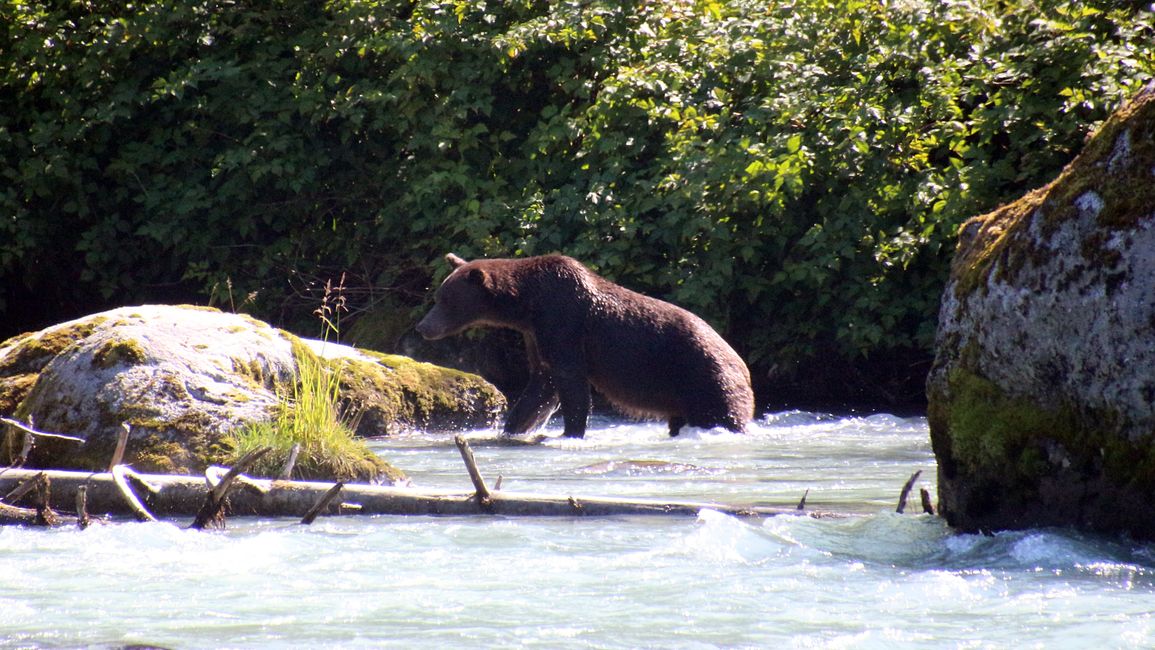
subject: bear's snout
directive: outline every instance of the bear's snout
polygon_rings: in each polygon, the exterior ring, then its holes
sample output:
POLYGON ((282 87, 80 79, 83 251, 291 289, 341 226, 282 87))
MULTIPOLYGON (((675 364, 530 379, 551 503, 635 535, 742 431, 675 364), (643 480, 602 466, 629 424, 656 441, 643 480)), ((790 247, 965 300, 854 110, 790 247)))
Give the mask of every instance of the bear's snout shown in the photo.
POLYGON ((434 319, 435 313, 431 310, 416 326, 416 330, 425 340, 434 340, 445 336, 443 333, 439 335, 439 329, 435 324, 434 319))
POLYGON ((463 330, 466 324, 456 322, 442 305, 435 305, 431 310, 415 327, 416 331, 426 340, 435 340, 445 338, 463 330))

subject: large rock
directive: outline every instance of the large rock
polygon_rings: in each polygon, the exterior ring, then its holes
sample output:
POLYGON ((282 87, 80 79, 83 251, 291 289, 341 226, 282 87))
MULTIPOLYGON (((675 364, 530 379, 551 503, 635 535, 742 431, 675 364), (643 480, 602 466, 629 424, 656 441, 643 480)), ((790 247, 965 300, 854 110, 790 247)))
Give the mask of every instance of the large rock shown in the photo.
POLYGON ((928 381, 930 429, 938 464, 940 511, 952 526, 970 530, 1062 525, 1155 538, 1155 163, 1155 86, 1151 86, 1106 122, 1057 180, 1017 201, 964 224, 940 312, 936 360, 928 381))
MULTIPOLYGON (((313 353, 341 375, 340 402, 354 419, 358 435, 385 435, 408 428, 478 428, 494 425, 504 405, 504 397, 478 377, 396 356, 377 355, 333 343, 303 340, 249 317, 198 307, 140 306, 112 310, 14 338, 0 344, 0 414, 34 422, 36 429, 85 437, 85 444, 43 439, 37 442, 28 466, 93 469, 106 467, 123 422, 133 427, 126 460, 142 471, 177 472, 199 471, 219 457, 221 437, 239 426, 272 418, 285 386, 295 381, 298 355, 313 353)), ((8 435, 0 463, 18 451, 22 436, 8 435)))

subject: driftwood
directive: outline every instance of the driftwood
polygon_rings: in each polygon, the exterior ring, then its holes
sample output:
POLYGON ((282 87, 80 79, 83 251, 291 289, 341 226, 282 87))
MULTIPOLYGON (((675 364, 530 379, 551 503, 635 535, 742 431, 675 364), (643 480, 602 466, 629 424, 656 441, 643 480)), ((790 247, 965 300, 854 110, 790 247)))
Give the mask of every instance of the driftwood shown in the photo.
POLYGON ((458 448, 467 469, 468 474, 475 489, 475 497, 482 508, 489 509, 492 504, 492 499, 491 494, 483 479, 477 466, 475 458, 472 450, 463 436, 459 435, 455 437, 455 443, 458 448))
MULTIPOLYGON (((116 487, 135 517, 140 521, 156 521, 156 519, 140 501, 129 484, 129 478, 136 478, 138 482, 148 487, 152 487, 138 475, 125 465, 113 465, 109 473, 116 487)), ((155 488, 150 491, 156 492, 155 488)))
POLYGON ((87 512, 87 486, 82 486, 77 487, 76 496, 76 506, 77 526, 82 530, 86 529, 92 523, 87 512))
POLYGON ((920 496, 923 513, 932 515, 935 514, 935 509, 931 501, 929 491, 925 488, 920 488, 920 496))
POLYGON ((15 501, 30 493, 34 494, 34 508, 24 508, 0 502, 0 525, 10 525, 55 526, 76 521, 75 518, 61 516, 51 509, 51 480, 46 472, 31 472, 5 496, 5 500, 15 501))
POLYGON ((126 449, 128 438, 131 433, 131 426, 127 423, 121 423, 121 430, 118 434, 117 443, 111 460, 108 467, 108 471, 112 472, 114 467, 121 464, 126 449))
POLYGON ((50 506, 51 498, 51 480, 45 477, 36 493, 37 497, 36 501, 36 514, 37 512, 36 524, 40 526, 49 527, 60 525, 62 523, 60 518, 50 506))
POLYGON ((326 510, 329 506, 340 494, 344 487, 344 482, 339 482, 334 485, 324 494, 316 502, 302 518, 300 523, 304 525, 310 525, 320 513, 326 510))
POLYGON ((35 445, 35 437, 43 437, 60 439, 82 443, 87 441, 82 438, 61 434, 44 432, 34 429, 34 422, 30 415, 27 425, 16 420, 0 416, 0 422, 24 432, 22 447, 17 457, 12 463, 11 468, 21 468, 28 459, 35 445))
POLYGON ((909 494, 915 483, 921 475, 922 471, 918 470, 912 475, 904 485, 901 491, 896 511, 899 514, 903 514, 908 500, 909 494))
POLYGON ((214 486, 208 489, 201 507, 198 511, 195 519, 190 527, 194 529, 202 529, 206 527, 220 528, 224 526, 224 508, 226 500, 233 488, 245 484, 237 480, 245 471, 271 450, 268 446, 251 451, 241 458, 235 466, 227 471, 214 486))
MULTIPOLYGON (((232 516, 295 517, 307 525, 321 514, 337 512, 376 515, 462 516, 467 515, 539 516, 594 516, 639 515, 696 516, 705 508, 740 517, 803 516, 815 518, 841 518, 846 514, 804 510, 806 494, 795 508, 781 508, 688 501, 672 501, 526 493, 500 491, 500 479, 493 490, 486 486, 467 441, 456 439, 475 491, 470 493, 388 486, 280 480, 253 480, 240 473, 266 449, 250 455, 219 477, 222 468, 210 468, 205 477, 139 474, 122 465, 114 465, 111 472, 8 469, 0 471, 0 492, 9 503, 0 503, 0 524, 46 524, 87 522, 89 514, 136 517, 140 519, 195 517, 193 529, 221 523, 226 508, 232 516), (15 507, 16 501, 34 488, 39 496, 37 509, 15 507), (65 511, 74 506, 80 517, 60 517, 51 508, 65 511), (138 496, 132 485, 139 487, 144 496, 138 496)), ((914 475, 903 489, 900 509, 919 474, 914 475)))
POLYGON ((47 479, 47 474, 41 471, 36 473, 17 485, 3 497, 2 501, 9 503, 15 503, 26 494, 42 485, 47 479))
POLYGON ((29 424, 25 424, 9 418, 0 417, 0 422, 16 428, 26 433, 27 435, 60 439, 82 443, 86 442, 85 438, 55 433, 44 432, 36 430, 32 427, 31 418, 29 424))
POLYGON ((302 446, 298 443, 294 443, 291 448, 289 455, 278 476, 279 479, 283 480, 287 480, 291 479, 291 475, 296 463, 302 446))
MULTIPOLYGON (((696 515, 703 509, 712 509, 738 516, 772 516, 786 514, 816 517, 838 517, 843 515, 819 512, 800 513, 795 509, 740 506, 703 502, 546 495, 520 492, 490 491, 490 506, 482 506, 475 493, 346 483, 341 492, 341 503, 330 504, 329 510, 372 515, 469 515, 490 514, 512 516, 696 515)), ((118 516, 136 516, 136 510, 127 504, 111 474, 70 471, 10 469, 0 475, 0 493, 42 471, 53 481, 52 506, 65 511, 71 509, 77 489, 86 485, 88 513, 118 516)), ((270 489, 263 493, 256 489, 237 489, 229 495, 230 513, 237 516, 287 517, 302 518, 324 494, 334 487, 332 483, 277 480, 270 483, 270 489)), ((194 517, 210 491, 202 477, 142 474, 136 477, 156 487, 155 493, 143 493, 141 501, 154 516, 160 518, 194 517)))

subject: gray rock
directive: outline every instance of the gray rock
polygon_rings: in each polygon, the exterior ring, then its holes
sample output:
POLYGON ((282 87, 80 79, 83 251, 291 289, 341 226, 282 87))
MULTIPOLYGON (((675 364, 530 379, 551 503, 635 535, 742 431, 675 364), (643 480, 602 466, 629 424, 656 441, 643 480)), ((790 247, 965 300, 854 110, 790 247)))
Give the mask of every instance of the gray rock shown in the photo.
MULTIPOLYGON (((228 432, 245 424, 272 419, 285 387, 295 381, 298 354, 315 354, 341 373, 340 399, 351 415, 355 405, 358 434, 385 435, 406 428, 486 427, 495 423, 505 402, 499 393, 480 378, 399 357, 387 357, 332 343, 302 340, 250 317, 189 306, 139 306, 116 309, 21 336, 0 344, 0 413, 33 422, 40 430, 84 437, 86 444, 40 439, 30 458, 29 466, 96 469, 106 467, 123 422, 133 426, 126 460, 142 471, 180 472, 199 471, 222 455, 221 440, 228 432)), ((17 451, 19 435, 8 435, 0 462, 17 451)))
POLYGON ((969 530, 1061 525, 1155 537, 1155 521, 1150 504, 1155 502, 1155 247, 1155 87, 1149 87, 1107 122, 1057 180, 1015 202, 964 224, 940 313, 935 364, 928 380, 929 418, 939 472, 940 511, 952 525, 969 530))

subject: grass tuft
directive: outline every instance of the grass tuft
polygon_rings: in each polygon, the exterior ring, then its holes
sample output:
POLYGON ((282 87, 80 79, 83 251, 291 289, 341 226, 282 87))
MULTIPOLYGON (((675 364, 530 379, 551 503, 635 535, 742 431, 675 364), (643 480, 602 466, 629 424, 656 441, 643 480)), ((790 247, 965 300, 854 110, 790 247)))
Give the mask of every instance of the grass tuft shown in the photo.
MULTIPOLYGON (((292 478, 376 482, 403 478, 403 474, 378 457, 361 441, 354 437, 353 418, 341 411, 340 400, 341 379, 340 364, 330 363, 299 341, 293 345, 298 377, 288 386, 277 386, 279 403, 273 420, 250 424, 237 430, 226 437, 224 442, 230 449, 228 456, 231 463, 258 447, 271 447, 273 451, 260 460, 252 471, 254 475, 276 477, 295 443, 301 446, 292 478)), ((336 331, 335 323, 328 319, 329 286, 320 316, 326 328, 336 331)))

